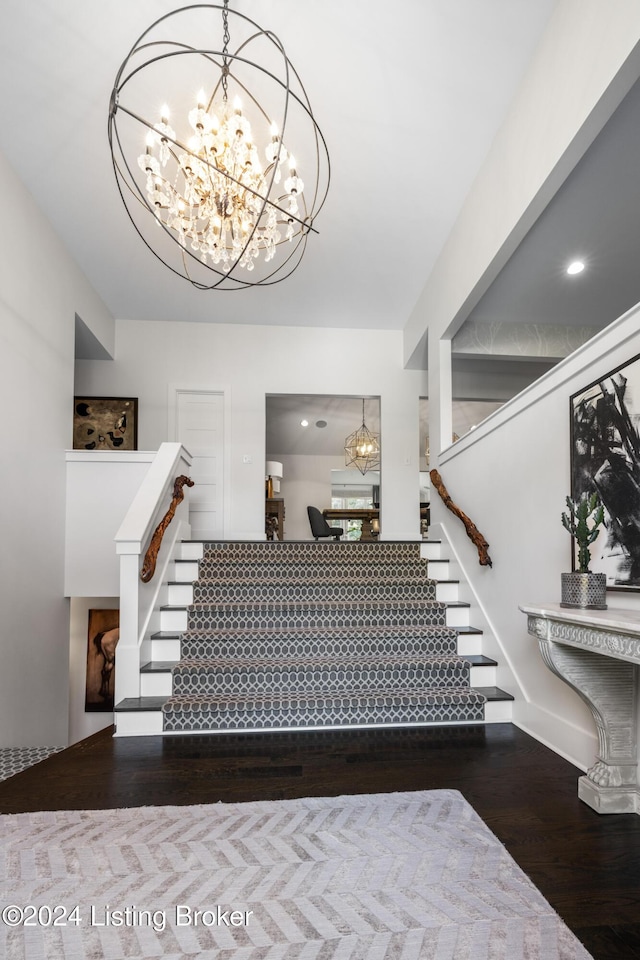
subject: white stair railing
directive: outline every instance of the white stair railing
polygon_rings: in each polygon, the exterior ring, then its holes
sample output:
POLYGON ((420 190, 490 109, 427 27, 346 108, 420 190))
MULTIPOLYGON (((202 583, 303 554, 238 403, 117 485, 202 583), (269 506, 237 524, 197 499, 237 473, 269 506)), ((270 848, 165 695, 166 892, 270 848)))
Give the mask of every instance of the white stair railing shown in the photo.
POLYGON ((140 649, 154 612, 160 604, 160 591, 166 579, 167 567, 180 540, 190 537, 188 491, 185 487, 185 498, 177 505, 173 519, 166 529, 157 558, 155 574, 149 582, 142 582, 140 575, 142 561, 155 531, 170 507, 177 477, 189 474, 192 457, 180 443, 162 443, 115 537, 116 551, 120 559, 120 637, 116 654, 115 702, 140 696, 140 649))

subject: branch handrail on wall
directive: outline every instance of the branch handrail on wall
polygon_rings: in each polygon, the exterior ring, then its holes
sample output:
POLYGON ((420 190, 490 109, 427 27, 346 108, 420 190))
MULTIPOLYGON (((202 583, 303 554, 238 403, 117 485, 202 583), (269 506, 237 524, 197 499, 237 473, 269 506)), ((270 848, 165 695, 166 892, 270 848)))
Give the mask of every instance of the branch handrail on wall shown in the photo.
MULTIPOLYGON (((188 475, 191 465, 191 456, 181 443, 162 443, 115 537, 116 551, 120 559, 120 635, 116 658, 115 701, 140 697, 140 646, 149 626, 153 614, 160 604, 159 596, 165 577, 160 575, 152 582, 142 582, 139 575, 140 560, 173 499, 176 475, 188 475)), ((179 541, 190 536, 188 501, 185 497, 175 508, 176 522, 171 525, 170 535, 164 537, 157 556, 157 573, 164 573, 179 541)))
POLYGON ((463 522, 468 536, 472 540, 478 551, 480 565, 492 567, 492 562, 488 552, 489 544, 480 532, 476 526, 462 510, 454 503, 447 490, 438 471, 435 469, 430 470, 430 478, 433 486, 437 491, 446 507, 463 522))

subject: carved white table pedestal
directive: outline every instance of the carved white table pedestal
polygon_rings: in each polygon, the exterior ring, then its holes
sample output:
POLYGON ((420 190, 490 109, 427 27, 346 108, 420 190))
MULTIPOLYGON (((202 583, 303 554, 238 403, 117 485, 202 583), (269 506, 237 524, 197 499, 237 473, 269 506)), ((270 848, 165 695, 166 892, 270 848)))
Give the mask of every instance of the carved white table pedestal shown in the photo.
POLYGON ((578 782, 578 797, 600 813, 640 813, 640 793, 638 783, 637 729, 638 669, 640 662, 640 612, 621 610, 592 611, 561 607, 559 603, 542 606, 520 606, 528 618, 528 632, 538 640, 542 657, 549 669, 575 690, 590 708, 596 723, 599 746, 596 762, 578 782))

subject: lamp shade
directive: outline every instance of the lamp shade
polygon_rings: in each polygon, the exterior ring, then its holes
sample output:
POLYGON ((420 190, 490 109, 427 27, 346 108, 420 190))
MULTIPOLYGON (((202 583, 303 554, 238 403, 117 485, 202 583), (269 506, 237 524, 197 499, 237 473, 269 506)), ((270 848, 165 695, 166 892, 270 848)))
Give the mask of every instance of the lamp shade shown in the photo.
POLYGON ((283 479, 283 466, 281 462, 275 461, 266 461, 265 472, 266 478, 270 477, 273 479, 283 479))

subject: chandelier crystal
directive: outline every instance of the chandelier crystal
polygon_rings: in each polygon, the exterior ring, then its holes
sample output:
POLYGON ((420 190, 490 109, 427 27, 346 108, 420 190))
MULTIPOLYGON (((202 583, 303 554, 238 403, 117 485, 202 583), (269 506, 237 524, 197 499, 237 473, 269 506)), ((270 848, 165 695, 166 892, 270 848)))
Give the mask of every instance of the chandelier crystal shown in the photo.
POLYGON ((239 46, 231 53, 228 0, 221 5, 199 5, 182 8, 157 20, 137 41, 118 73, 111 100, 108 128, 116 179, 129 216, 145 243, 161 261, 200 289, 235 289, 276 282, 290 275, 301 260, 313 222, 327 195, 330 173, 328 153, 300 80, 274 34, 261 28, 243 14, 233 14, 239 24, 239 46), (185 36, 194 29, 197 38, 213 33, 212 10, 221 13, 223 48, 216 50, 166 37, 166 29, 175 29, 173 18, 179 19, 185 36), (148 111, 149 89, 173 92, 178 102, 177 112, 163 105, 154 118, 148 111), (312 176, 311 186, 305 188, 288 138, 302 149, 303 164, 312 176), (249 59, 249 50, 257 46, 267 65, 249 59), (198 94, 191 91, 196 77, 200 80, 198 94), (128 159, 138 143, 135 165, 128 159), (195 25, 205 15, 206 24, 195 25))
POLYGON ((363 398, 362 405, 362 425, 345 439, 345 463, 347 467, 354 466, 364 475, 367 471, 376 469, 380 467, 380 449, 379 436, 370 431, 365 422, 365 402, 363 398))

